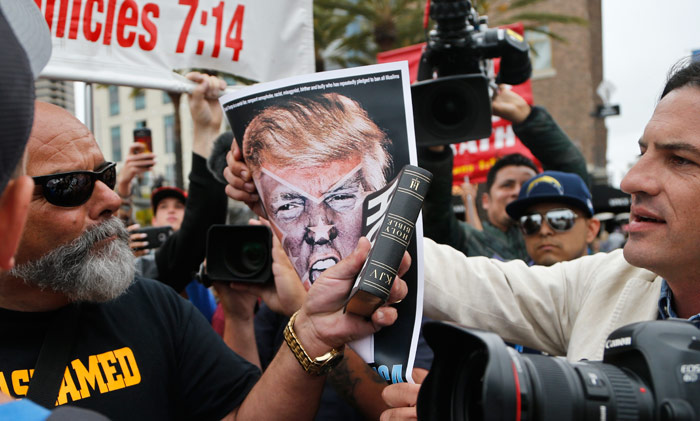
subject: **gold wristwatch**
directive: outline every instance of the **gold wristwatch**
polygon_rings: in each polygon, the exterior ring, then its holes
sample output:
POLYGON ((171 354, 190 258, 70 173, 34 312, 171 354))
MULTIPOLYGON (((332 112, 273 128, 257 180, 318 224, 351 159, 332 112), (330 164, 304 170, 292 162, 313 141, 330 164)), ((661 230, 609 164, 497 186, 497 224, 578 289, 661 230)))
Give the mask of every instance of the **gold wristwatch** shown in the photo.
POLYGON ((306 372, 318 376, 326 374, 342 360, 343 356, 344 346, 339 349, 332 349, 325 354, 314 359, 309 356, 299 341, 293 329, 294 324, 298 311, 293 314, 284 330, 284 337, 287 344, 299 363, 306 372))

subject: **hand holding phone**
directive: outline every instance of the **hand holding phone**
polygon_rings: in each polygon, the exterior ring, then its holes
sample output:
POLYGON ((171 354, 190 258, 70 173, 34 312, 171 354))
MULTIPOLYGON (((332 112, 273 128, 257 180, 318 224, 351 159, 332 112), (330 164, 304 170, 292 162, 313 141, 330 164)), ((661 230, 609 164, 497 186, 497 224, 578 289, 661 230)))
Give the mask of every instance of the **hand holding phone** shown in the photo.
POLYGON ((144 127, 134 129, 133 134, 134 138, 134 142, 143 144, 145 148, 144 153, 150 153, 153 151, 152 142, 151 129, 144 127))
POLYGON ((155 154, 145 152, 145 146, 141 143, 135 143, 130 144, 129 151, 123 165, 120 166, 117 177, 117 182, 116 191, 123 197, 128 197, 131 193, 131 183, 133 178, 146 172, 152 169, 155 164, 155 154))
POLYGON ((132 236, 132 247, 135 251, 159 248, 170 236, 174 232, 172 226, 162 226, 160 227, 147 227, 136 229, 131 232, 132 236), (138 240, 142 241, 137 247, 133 247, 134 243, 133 238, 136 234, 142 234, 138 240), (145 237, 142 235, 145 234, 145 237))

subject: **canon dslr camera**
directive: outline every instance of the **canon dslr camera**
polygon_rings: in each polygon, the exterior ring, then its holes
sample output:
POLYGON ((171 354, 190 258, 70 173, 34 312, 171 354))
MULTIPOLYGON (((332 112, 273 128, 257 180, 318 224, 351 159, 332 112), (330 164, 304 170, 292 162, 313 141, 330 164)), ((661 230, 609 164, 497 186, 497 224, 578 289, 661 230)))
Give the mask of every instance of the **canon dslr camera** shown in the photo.
POLYGON ((618 329, 607 338, 603 362, 569 362, 563 358, 520 353, 508 346, 495 334, 477 330, 465 329, 442 323, 432 322, 424 325, 424 335, 435 354, 433 365, 419 392, 417 407, 418 419, 425 420, 640 420, 688 421, 700 419, 700 330, 690 322, 675 319, 631 324, 618 329))

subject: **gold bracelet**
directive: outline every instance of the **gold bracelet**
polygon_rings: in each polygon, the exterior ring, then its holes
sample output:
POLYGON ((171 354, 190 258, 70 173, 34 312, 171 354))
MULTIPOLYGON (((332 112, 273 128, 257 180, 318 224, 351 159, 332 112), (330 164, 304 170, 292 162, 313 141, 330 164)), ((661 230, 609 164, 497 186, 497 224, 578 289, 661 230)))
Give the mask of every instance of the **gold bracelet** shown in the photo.
POLYGON ((318 376, 326 374, 343 359, 344 346, 339 349, 334 348, 322 356, 312 359, 303 347, 297 337, 294 330, 294 324, 299 310, 293 314, 284 330, 284 337, 285 341, 301 366, 307 373, 318 376))

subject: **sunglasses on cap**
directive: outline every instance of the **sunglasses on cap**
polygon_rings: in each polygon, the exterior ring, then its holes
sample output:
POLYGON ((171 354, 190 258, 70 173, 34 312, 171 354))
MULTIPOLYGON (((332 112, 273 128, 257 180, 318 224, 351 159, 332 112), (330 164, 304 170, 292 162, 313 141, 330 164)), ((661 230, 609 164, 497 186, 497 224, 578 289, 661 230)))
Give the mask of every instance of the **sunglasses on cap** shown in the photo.
POLYGON ((519 225, 524 235, 531 235, 536 234, 540 231, 544 218, 553 230, 560 232, 565 232, 569 230, 573 227, 578 216, 575 212, 569 209, 564 208, 560 209, 553 209, 543 213, 533 213, 521 216, 519 219, 519 225))
POLYGON ((41 188, 42 195, 48 202, 54 205, 64 207, 73 207, 81 205, 88 201, 92 194, 96 181, 99 180, 105 184, 111 189, 115 188, 116 180, 116 163, 112 162, 105 162, 98 171, 77 171, 60 173, 42 176, 33 177, 36 186, 41 188))

